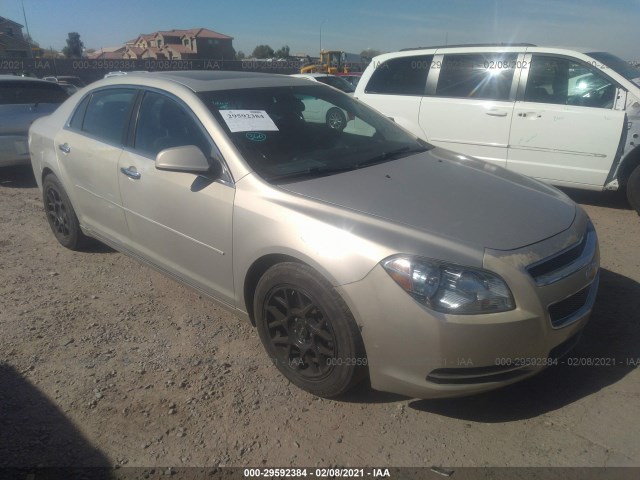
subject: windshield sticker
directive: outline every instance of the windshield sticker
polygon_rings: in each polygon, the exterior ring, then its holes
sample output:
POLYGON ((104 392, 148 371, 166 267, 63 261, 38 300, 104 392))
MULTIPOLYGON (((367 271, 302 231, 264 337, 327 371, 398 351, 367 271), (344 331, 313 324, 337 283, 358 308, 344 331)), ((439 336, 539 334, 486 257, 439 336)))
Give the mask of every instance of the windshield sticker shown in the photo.
POLYGON ((247 132, 245 135, 247 139, 248 139, 255 142, 260 142, 265 141, 267 137, 264 133, 256 132, 247 132))
POLYGON ((229 128, 231 132, 271 131, 278 131, 278 129, 274 122, 264 110, 220 110, 219 112, 229 128))

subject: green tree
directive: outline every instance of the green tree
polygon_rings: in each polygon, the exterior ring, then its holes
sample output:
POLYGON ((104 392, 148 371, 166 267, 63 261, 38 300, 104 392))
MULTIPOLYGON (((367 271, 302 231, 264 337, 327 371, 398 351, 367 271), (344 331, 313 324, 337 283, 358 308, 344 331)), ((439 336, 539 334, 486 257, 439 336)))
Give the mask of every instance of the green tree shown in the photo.
POLYGON ((245 53, 241 50, 239 50, 236 54, 236 60, 242 60, 246 58, 246 57, 245 53))
POLYGON ((253 51, 252 56, 259 59, 272 58, 274 55, 274 50, 268 45, 257 45, 253 51))
POLYGON ((274 52, 274 57, 279 58, 288 58, 290 55, 290 49, 288 45, 286 45, 274 52))
POLYGON ((81 58, 82 56, 84 45, 80 38, 80 34, 76 32, 70 32, 66 41, 67 45, 62 50, 63 54, 68 58, 81 58))

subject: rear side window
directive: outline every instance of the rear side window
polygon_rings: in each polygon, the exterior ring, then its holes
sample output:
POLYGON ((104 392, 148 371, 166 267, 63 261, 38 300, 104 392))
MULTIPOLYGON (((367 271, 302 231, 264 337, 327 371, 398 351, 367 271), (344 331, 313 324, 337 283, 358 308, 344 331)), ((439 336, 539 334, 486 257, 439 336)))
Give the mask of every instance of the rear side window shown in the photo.
POLYGON ((83 131, 110 143, 122 143, 124 128, 127 123, 131 106, 137 92, 133 89, 114 89, 110 90, 104 90, 96 92, 92 95, 87 108, 82 126, 83 131))
POLYGON ((366 93, 388 94, 411 95, 424 95, 427 76, 433 59, 433 55, 423 55, 419 56, 413 56, 394 58, 377 65, 365 89, 366 93))
POLYGON ((6 82, 0 82, 0 104, 4 105, 13 104, 33 104, 42 103, 59 104, 63 102, 69 97, 63 88, 56 84, 47 82, 13 81, 6 82))
POLYGON ((459 54, 445 55, 443 60, 436 90, 436 95, 443 97, 466 98, 496 100, 509 100, 513 78, 517 63, 517 53, 511 54, 497 53, 499 54, 459 54))
POLYGON ((89 95, 83 99, 76 109, 70 122, 69 123, 70 127, 77 130, 81 130, 83 121, 84 120, 85 112, 91 96, 89 95))

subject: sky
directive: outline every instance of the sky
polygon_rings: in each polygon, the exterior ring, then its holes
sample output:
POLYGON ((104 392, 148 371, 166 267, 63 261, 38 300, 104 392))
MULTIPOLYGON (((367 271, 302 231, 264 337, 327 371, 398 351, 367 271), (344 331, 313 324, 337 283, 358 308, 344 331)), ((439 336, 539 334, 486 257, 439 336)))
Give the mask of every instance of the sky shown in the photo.
POLYGON ((640 60, 640 0, 367 0, 261 0, 191 0, 187 1, 173 0, 0 0, 0 15, 25 25, 22 7, 23 2, 30 34, 44 48, 62 49, 69 32, 78 32, 87 49, 118 46, 142 33, 164 30, 203 27, 234 37, 233 47, 249 55, 258 44, 268 44, 275 50, 287 44, 291 52, 316 55, 320 47, 356 53, 368 48, 386 52, 409 47, 467 43, 524 42, 550 46, 571 46, 611 52, 626 60, 640 60))

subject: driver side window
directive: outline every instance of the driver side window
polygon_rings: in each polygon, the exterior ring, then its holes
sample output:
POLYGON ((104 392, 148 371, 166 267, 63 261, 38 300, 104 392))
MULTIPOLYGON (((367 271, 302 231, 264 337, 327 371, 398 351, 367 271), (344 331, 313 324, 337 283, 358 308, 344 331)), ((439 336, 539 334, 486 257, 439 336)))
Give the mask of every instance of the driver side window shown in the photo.
POLYGON ((154 158, 162 150, 174 147, 194 145, 200 148, 206 157, 211 156, 211 144, 202 129, 181 105, 166 96, 152 92, 146 92, 139 111, 136 129, 134 148, 154 158))
POLYGON ((614 103, 616 91, 616 85, 596 69, 566 58, 541 55, 533 55, 528 77, 524 100, 530 102, 580 106, 611 109, 614 103))

